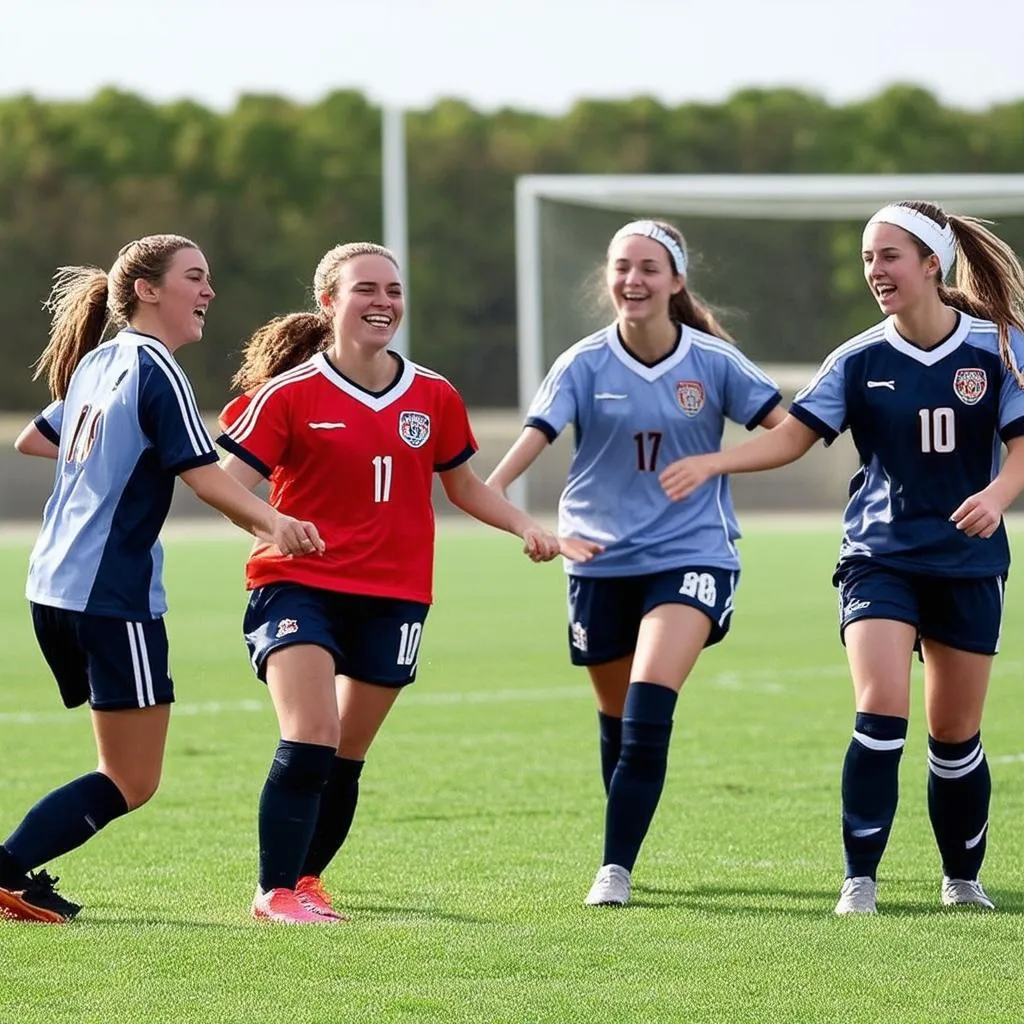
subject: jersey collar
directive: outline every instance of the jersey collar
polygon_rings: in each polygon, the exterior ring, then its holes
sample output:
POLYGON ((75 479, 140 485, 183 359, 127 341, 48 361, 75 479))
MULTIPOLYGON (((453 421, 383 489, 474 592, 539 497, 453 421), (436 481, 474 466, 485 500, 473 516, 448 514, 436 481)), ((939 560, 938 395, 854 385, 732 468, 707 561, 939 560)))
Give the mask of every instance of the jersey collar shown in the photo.
POLYGON ((408 391, 412 384, 416 373, 414 364, 398 356, 401 366, 401 372, 388 388, 381 392, 374 393, 364 389, 341 373, 329 361, 322 352, 312 357, 311 362, 328 381, 351 398, 375 412, 384 409, 396 401, 408 391))
POLYGON ((617 325, 612 323, 606 330, 606 340, 612 352, 628 369, 648 382, 656 381, 677 366, 687 355, 692 343, 692 336, 689 327, 681 324, 681 335, 674 351, 654 365, 648 365, 638 359, 625 348, 619 335, 617 325))
POLYGON ((959 320, 955 329, 944 341, 930 349, 924 350, 905 340, 896 329, 894 318, 890 317, 884 322, 884 335, 887 342, 897 351, 926 366, 934 365, 956 350, 966 339, 970 332, 972 324, 972 318, 966 314, 958 311, 959 320))

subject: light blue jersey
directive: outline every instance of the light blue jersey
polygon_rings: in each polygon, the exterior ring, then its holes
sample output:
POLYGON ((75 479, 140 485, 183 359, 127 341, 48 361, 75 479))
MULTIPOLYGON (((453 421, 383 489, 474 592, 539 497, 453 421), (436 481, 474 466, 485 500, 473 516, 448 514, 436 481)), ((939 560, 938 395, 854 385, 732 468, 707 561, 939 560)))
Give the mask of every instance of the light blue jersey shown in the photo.
POLYGON ((529 411, 526 425, 538 428, 552 441, 570 422, 575 428, 575 449, 567 482, 559 503, 559 533, 604 543, 606 550, 588 563, 566 563, 571 575, 610 577, 642 575, 690 565, 735 569, 740 566, 735 542, 740 536, 727 478, 711 479, 681 503, 668 500, 658 481, 659 472, 679 458, 720 450, 726 417, 753 430, 782 399, 776 384, 730 343, 685 326, 673 351, 654 365, 647 365, 625 347, 614 324, 575 344, 554 362, 529 411))
MULTIPOLYGON (((924 351, 904 340, 890 318, 842 345, 826 359, 816 376, 796 397, 791 413, 828 442, 849 427, 862 464, 850 484, 850 497, 845 514, 841 559, 872 558, 880 563, 919 574, 958 577, 993 577, 1007 572, 1010 554, 1004 525, 988 539, 966 536, 949 518, 966 498, 984 489, 999 471, 1001 443, 1024 434, 1024 393, 1000 357, 996 324, 960 313, 955 331, 933 348, 924 351)), ((1024 365, 1024 338, 1017 329, 1010 330, 1011 346, 1017 365, 1024 365)))
POLYGON ((36 420, 37 429, 59 446, 54 490, 45 508, 43 526, 31 555, 26 595, 34 603, 135 621, 161 616, 167 609, 162 579, 162 550, 157 538, 169 510, 176 474, 217 461, 215 447, 202 421, 189 380, 163 343, 127 329, 86 355, 73 373, 65 400, 51 404, 36 420))

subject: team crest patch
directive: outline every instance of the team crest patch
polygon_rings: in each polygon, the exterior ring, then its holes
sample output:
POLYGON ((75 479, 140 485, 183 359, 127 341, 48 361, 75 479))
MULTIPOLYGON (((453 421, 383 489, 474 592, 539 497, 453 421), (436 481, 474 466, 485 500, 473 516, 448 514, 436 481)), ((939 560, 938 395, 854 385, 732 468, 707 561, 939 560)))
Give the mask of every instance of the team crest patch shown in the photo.
POLYGON ((696 416, 705 405, 705 389, 701 382, 693 380, 684 380, 677 383, 676 387, 677 399, 684 413, 691 417, 696 416))
POLYGON ((987 376, 985 370, 978 368, 958 368, 954 374, 953 385, 954 392, 963 403, 970 406, 977 404, 984 396, 987 390, 987 376))
POLYGON ((430 415, 421 412, 403 411, 399 417, 398 431, 401 438, 411 447, 415 449, 423 446, 430 437, 430 415))
POLYGON ((285 636, 297 633, 299 628, 297 620, 289 618, 286 618, 279 621, 276 634, 276 638, 281 638, 285 636))

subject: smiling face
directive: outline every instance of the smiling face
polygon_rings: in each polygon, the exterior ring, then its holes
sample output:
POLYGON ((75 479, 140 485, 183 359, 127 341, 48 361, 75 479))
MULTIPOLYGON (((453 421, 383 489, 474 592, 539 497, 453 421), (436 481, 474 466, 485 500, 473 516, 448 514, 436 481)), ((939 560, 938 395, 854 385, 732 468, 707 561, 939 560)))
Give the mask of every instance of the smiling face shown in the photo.
POLYGON ((629 235, 614 242, 609 249, 606 271, 606 283, 619 320, 632 323, 649 323, 662 319, 669 319, 669 302, 672 296, 681 291, 685 284, 685 279, 675 273, 668 251, 657 240, 641 235, 629 235))
POLYGON ((132 318, 133 326, 162 339, 171 349, 202 339, 207 310, 215 295, 211 284, 208 264, 202 252, 198 248, 187 247, 179 249, 172 255, 162 276, 156 281, 143 278, 135 279, 134 286, 137 302, 132 318))
POLYGON ((868 286, 883 312, 888 315, 905 314, 936 293, 936 285, 942 281, 938 257, 932 254, 922 258, 917 241, 904 229, 888 223, 868 224, 863 234, 862 251, 865 278, 868 286))
POLYGON ((332 316, 335 337, 345 342, 372 349, 383 349, 390 343, 404 315, 403 287, 398 269, 389 258, 376 254, 362 254, 350 258, 341 263, 334 292, 318 297, 322 308, 332 316))

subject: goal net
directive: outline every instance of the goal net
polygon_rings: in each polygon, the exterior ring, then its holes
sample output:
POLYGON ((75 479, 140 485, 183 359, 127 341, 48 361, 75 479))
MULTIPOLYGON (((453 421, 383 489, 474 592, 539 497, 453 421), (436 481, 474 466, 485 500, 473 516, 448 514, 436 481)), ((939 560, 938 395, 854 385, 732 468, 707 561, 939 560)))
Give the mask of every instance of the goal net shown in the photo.
MULTIPOLYGON (((831 349, 882 316, 863 282, 860 257, 861 232, 868 217, 885 203, 914 198, 936 202, 949 212, 971 214, 997 221, 996 232, 1020 253, 1024 253, 1024 174, 1012 175, 668 175, 648 176, 560 175, 519 177, 516 186, 516 227, 519 405, 524 412, 556 355, 614 317, 603 292, 602 268, 609 238, 625 221, 639 216, 669 219, 684 232, 690 255, 689 286, 711 306, 745 352, 777 379, 789 399, 831 349)), ((538 497, 533 473, 529 493, 521 486, 516 497, 536 508, 551 506, 551 494, 538 497)))

